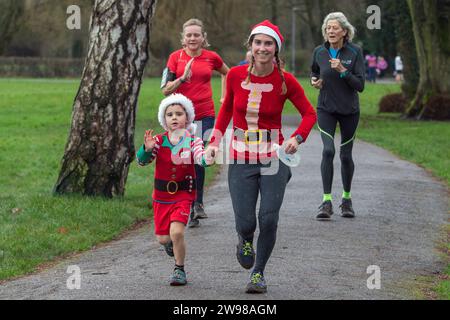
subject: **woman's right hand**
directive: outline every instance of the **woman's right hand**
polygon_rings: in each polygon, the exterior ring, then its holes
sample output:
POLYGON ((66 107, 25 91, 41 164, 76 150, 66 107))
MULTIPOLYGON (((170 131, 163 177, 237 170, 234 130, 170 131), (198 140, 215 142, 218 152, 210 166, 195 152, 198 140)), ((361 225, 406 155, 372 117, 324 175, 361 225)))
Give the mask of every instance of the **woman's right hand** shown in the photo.
POLYGON ((154 136, 153 135, 154 130, 146 130, 145 133, 144 137, 144 141, 145 151, 148 151, 154 148, 156 144, 156 137, 154 136))
POLYGON ((311 80, 311 84, 314 88, 318 89, 322 89, 323 84, 323 80, 321 79, 315 78, 317 77, 312 77, 311 80))
POLYGON ((194 58, 190 58, 192 59, 186 64, 184 72, 182 77, 180 77, 184 80, 182 81, 186 81, 190 80, 192 74, 191 72, 191 68, 193 61, 194 63, 194 58))

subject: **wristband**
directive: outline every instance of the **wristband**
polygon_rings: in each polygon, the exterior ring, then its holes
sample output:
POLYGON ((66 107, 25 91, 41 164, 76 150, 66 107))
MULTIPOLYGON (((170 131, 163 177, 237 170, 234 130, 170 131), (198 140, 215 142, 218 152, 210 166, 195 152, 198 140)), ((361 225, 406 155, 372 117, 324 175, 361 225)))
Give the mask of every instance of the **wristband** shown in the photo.
POLYGON ((340 74, 340 78, 342 78, 346 77, 349 72, 347 69, 346 71, 345 71, 341 73, 340 74))

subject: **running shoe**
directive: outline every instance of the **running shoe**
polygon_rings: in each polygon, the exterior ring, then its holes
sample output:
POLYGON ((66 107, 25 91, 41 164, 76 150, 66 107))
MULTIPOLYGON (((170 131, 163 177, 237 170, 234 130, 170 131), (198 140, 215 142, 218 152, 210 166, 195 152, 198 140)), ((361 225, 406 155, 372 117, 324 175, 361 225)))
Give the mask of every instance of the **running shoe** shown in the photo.
POLYGON ((267 287, 263 274, 260 272, 252 272, 250 281, 247 285, 246 289, 246 293, 252 293, 257 294, 266 293, 267 291, 267 287))
POLYGON ((350 199, 342 199, 342 204, 340 205, 341 211, 341 216, 345 218, 353 218, 355 217, 355 213, 352 207, 352 200, 350 199))
POLYGON ((193 207, 194 214, 193 218, 196 219, 204 219, 208 218, 207 214, 205 213, 203 204, 196 202, 194 204, 194 209, 193 207))
POLYGON ((237 246, 237 259, 241 266, 246 269, 249 269, 253 267, 255 260, 255 254, 252 243, 248 241, 241 241, 237 246))
POLYGON ((188 227, 191 228, 193 228, 198 227, 200 223, 198 219, 194 219, 194 211, 192 211, 190 215, 190 219, 188 223, 188 227))
POLYGON ((170 285, 173 286, 181 286, 186 285, 187 282, 186 275, 185 271, 178 268, 175 268, 171 277, 170 281, 170 285))
POLYGON ((166 253, 171 257, 174 257, 173 246, 173 242, 171 241, 163 245, 164 248, 166 253))
POLYGON ((321 221, 325 221, 330 220, 330 219, 333 214, 332 202, 330 201, 324 201, 319 208, 319 213, 316 217, 317 220, 321 221))

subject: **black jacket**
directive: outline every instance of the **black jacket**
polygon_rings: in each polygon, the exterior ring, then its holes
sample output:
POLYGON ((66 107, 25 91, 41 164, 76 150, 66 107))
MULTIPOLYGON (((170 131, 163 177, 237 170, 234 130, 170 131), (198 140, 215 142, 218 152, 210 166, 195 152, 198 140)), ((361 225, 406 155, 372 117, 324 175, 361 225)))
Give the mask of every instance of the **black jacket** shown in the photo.
POLYGON ((311 68, 311 76, 323 79, 323 86, 320 92, 318 102, 318 108, 331 113, 337 113, 345 115, 359 113, 359 101, 358 92, 364 91, 365 79, 365 67, 362 49, 358 46, 350 42, 346 42, 339 52, 337 57, 349 72, 344 76, 332 69, 329 61, 331 57, 329 50, 330 45, 328 42, 316 48, 313 53, 311 68))

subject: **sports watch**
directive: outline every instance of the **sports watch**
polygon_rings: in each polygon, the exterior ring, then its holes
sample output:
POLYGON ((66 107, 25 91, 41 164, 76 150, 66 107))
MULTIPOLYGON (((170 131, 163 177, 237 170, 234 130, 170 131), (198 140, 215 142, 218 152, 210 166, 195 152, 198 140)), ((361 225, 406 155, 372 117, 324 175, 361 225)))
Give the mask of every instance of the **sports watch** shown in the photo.
POLYGON ((300 144, 303 142, 303 139, 301 135, 300 134, 296 134, 295 137, 295 138, 299 145, 300 144))

